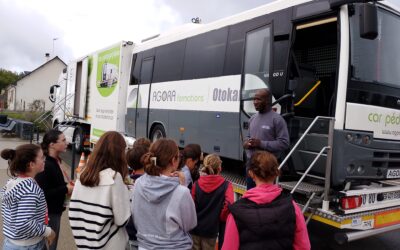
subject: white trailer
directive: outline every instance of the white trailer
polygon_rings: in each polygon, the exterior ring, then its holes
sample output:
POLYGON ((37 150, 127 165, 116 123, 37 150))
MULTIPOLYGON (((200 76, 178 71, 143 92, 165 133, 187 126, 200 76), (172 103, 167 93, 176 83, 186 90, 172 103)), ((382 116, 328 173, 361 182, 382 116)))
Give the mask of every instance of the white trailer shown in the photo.
POLYGON ((81 151, 96 143, 98 139, 105 131, 114 130, 123 132, 125 128, 126 98, 130 75, 131 58, 133 46, 132 42, 122 41, 118 43, 87 55, 76 60, 68 64, 67 69, 60 75, 59 84, 52 88, 56 107, 53 112, 53 127, 57 127, 63 131, 69 143, 75 142, 76 151, 81 151))

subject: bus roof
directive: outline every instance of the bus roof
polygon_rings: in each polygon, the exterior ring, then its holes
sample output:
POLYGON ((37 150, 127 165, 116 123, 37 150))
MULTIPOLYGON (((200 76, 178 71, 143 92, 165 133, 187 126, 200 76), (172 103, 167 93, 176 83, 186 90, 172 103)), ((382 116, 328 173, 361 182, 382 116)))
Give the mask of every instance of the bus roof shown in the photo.
POLYGON ((182 28, 174 29, 153 39, 147 41, 136 45, 134 49, 134 53, 142 51, 155 47, 171 43, 177 41, 200 34, 213 30, 214 30, 234 24, 242 22, 263 15, 274 12, 294 6, 309 2, 313 0, 278 0, 273 2, 227 17, 207 24, 187 24, 182 28))
MULTIPOLYGON (((238 23, 255 18, 256 17, 271 13, 288 8, 309 2, 313 0, 278 0, 231 16, 206 24, 200 24, 188 23, 170 30, 160 35, 157 34, 153 39, 149 39, 144 42, 138 44, 133 48, 133 53, 137 53, 143 51, 159 46, 167 44, 207 32, 238 23)), ((399 7, 389 1, 383 1, 378 3, 399 13, 399 7)))

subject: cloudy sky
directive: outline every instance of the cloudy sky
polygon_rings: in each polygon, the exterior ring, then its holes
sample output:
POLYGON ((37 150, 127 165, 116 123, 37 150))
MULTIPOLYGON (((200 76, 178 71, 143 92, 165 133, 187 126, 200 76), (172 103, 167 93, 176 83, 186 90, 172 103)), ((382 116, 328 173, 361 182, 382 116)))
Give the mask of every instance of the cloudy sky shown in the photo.
MULTIPOLYGON (((201 17, 203 24, 273 1, 271 0, 154 0, 21 0, 0 0, 0 68, 16 71, 31 71, 45 62, 45 53, 57 55, 67 63, 75 58, 79 57, 112 44, 121 40, 139 41, 144 38, 151 36, 188 22, 194 17, 201 17)), ((390 0, 399 4, 400 0, 390 0)))

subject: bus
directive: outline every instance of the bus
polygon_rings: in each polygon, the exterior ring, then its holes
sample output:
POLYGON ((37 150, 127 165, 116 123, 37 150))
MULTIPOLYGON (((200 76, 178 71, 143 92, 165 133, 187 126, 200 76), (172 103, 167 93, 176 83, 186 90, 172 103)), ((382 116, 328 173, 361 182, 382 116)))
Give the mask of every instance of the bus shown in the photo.
MULTIPOLYGON (((397 34, 400 30, 400 14, 397 7, 387 2, 347 0, 316 1, 298 0, 281 0, 208 24, 192 24, 196 26, 165 35, 158 35, 135 46, 133 50, 131 77, 127 94, 127 111, 125 121, 125 133, 133 137, 147 137, 154 141, 162 137, 174 138, 182 148, 189 143, 199 143, 206 153, 216 153, 227 158, 244 161, 245 156, 242 144, 248 128, 248 119, 255 113, 252 98, 258 89, 268 88, 273 96, 273 109, 284 117, 287 123, 293 150, 287 153, 291 157, 285 160, 286 167, 295 171, 301 181, 281 182, 282 187, 292 190, 294 195, 303 194, 305 212, 311 218, 342 229, 366 230, 364 236, 400 228, 400 72, 398 63, 400 38, 397 34), (320 204, 313 208, 311 204, 320 204)), ((352 233, 345 233, 340 239, 350 241, 356 238, 352 233)))

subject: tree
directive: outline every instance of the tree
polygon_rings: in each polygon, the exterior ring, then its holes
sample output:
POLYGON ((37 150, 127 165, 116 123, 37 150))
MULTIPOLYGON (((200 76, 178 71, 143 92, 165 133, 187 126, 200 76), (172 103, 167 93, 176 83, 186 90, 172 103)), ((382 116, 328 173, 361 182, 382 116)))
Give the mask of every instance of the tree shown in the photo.
POLYGON ((4 69, 0 69, 0 91, 8 86, 9 84, 14 83, 23 75, 15 72, 9 71, 4 69))

